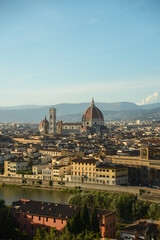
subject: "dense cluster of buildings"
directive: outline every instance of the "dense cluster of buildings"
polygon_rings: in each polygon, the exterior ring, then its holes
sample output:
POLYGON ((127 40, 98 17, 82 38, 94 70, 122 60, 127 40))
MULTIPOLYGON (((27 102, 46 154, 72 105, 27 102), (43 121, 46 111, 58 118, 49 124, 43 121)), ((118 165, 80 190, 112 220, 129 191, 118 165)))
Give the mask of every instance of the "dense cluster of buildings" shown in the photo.
MULTIPOLYGON (((66 123, 56 120, 56 109, 53 108, 49 109, 49 121, 45 118, 39 125, 33 124, 0 124, 0 169, 1 177, 11 178, 11 183, 13 179, 20 179, 23 184, 31 182, 38 184, 42 184, 47 182, 51 185, 55 183, 73 183, 77 186, 81 183, 92 185, 92 189, 97 185, 105 185, 120 186, 118 185, 148 186, 156 188, 160 188, 160 124, 155 122, 150 123, 146 122, 116 122, 104 123, 103 113, 95 106, 93 99, 90 106, 84 113, 81 123, 66 123)), ((26 229, 30 236, 35 232, 35 226, 40 226, 42 218, 48 228, 56 226, 57 229, 62 229, 75 209, 72 206, 64 205, 60 207, 50 203, 46 203, 20 200, 14 203, 16 207, 15 216, 18 222, 20 222, 20 228, 26 229), (53 208, 65 210, 64 211, 58 210, 59 213, 49 210, 53 208), (36 203, 36 207, 32 206, 36 203)), ((113 238, 115 234, 114 229, 106 230, 105 224, 110 224, 110 213, 104 211, 99 219, 102 235, 113 238)))

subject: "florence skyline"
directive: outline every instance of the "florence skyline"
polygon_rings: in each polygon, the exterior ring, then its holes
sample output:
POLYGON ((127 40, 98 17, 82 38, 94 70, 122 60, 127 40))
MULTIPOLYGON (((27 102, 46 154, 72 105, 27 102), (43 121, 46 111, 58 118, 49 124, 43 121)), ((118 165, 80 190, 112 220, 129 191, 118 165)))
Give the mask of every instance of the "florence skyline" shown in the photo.
POLYGON ((56 104, 64 102, 89 102, 93 96, 97 102, 112 102, 127 101, 142 104, 156 102, 160 101, 159 93, 160 85, 160 62, 159 58, 160 52, 160 47, 159 43, 160 35, 160 15, 159 17, 160 4, 158 0, 139 0, 132 2, 128 0, 120 1, 87 1, 53 1, 47 0, 21 1, 19 0, 11 1, 0 0, 0 27, 1 31, 0 46, 0 81, 1 85, 0 92, 0 106, 29 105, 27 104, 46 105, 56 104))

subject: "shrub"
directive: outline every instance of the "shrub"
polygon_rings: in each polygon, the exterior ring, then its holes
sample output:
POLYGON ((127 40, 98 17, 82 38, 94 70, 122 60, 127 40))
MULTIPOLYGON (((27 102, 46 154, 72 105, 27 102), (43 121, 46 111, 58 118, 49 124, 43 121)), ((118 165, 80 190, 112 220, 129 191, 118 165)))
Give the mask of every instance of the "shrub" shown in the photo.
POLYGON ((49 186, 52 186, 53 184, 52 180, 49 181, 49 186))

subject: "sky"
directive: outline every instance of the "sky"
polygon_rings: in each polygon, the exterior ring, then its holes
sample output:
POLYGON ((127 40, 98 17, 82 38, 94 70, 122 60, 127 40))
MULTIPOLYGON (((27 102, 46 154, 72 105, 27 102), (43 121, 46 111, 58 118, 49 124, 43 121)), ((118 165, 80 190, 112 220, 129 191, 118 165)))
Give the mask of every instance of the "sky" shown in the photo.
POLYGON ((32 104, 41 105, 50 105, 60 103, 89 102, 93 96, 96 102, 115 102, 126 101, 141 104, 160 102, 160 0, 43 0, 0 0, 0 106, 28 105, 32 104))

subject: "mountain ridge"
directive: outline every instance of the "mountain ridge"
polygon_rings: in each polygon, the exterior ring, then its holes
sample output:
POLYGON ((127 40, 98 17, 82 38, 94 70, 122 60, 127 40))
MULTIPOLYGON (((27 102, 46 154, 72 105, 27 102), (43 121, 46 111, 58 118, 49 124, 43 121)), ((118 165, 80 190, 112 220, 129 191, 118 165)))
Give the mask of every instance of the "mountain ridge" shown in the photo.
MULTIPOLYGON (((142 120, 146 118, 152 119, 153 118, 160 119, 160 102, 151 104, 143 105, 138 105, 134 103, 128 102, 118 102, 108 103, 96 102, 95 104, 103 113, 105 121, 112 121, 131 120, 138 119, 142 120)), ((28 105, 18 106, 16 110, 13 105, 13 107, 5 109, 0 107, 0 122, 40 122, 46 115, 48 119, 50 106, 28 105)), ((74 122, 80 122, 84 111, 90 106, 90 103, 84 102, 86 103, 64 103, 53 105, 51 105, 57 109, 57 120, 69 121, 74 122)))

